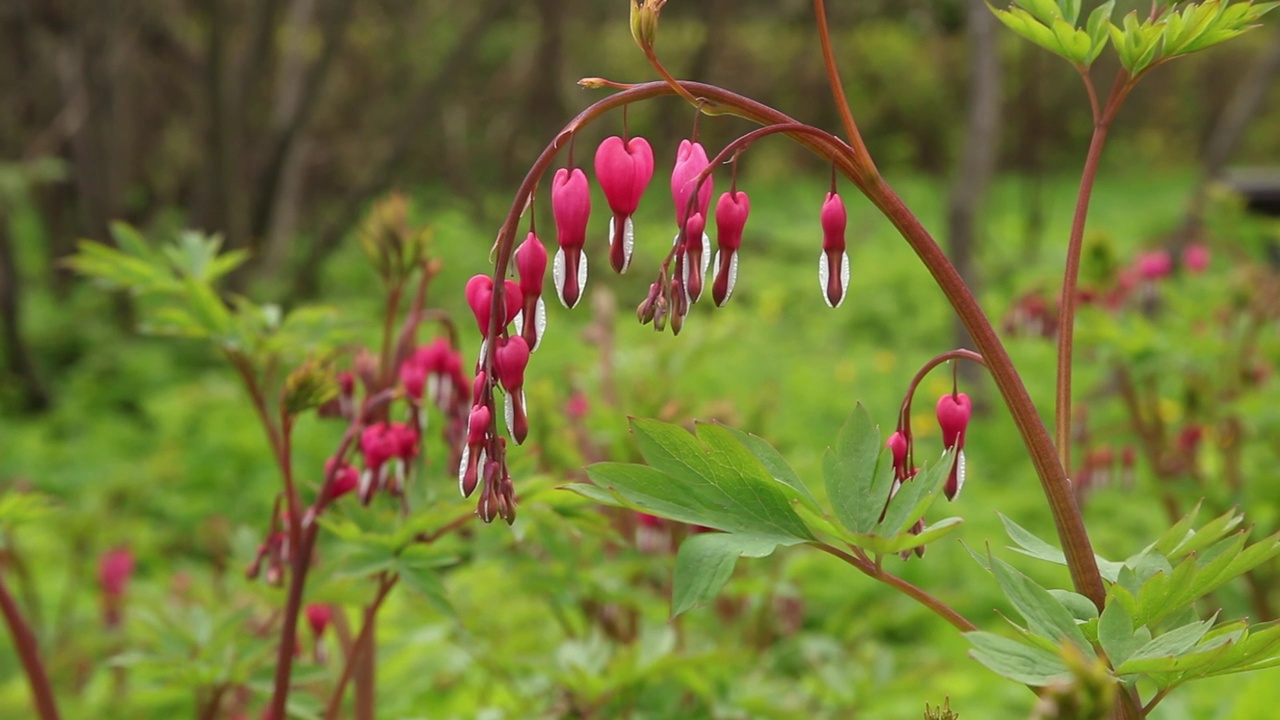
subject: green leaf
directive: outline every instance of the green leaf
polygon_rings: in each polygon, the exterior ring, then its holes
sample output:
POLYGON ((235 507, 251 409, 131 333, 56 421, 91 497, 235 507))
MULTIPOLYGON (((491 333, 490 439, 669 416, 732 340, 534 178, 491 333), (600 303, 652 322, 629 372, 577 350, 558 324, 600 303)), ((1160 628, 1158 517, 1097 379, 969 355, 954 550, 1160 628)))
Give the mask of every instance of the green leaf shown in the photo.
POLYGON ((997 18, 1013 31, 1028 40, 1058 55, 1064 55, 1064 50, 1053 31, 1046 25, 1024 10, 1016 8, 1008 10, 999 10, 992 8, 997 18))
POLYGON ((1078 64, 1086 64, 1091 53, 1093 45, 1092 41, 1088 33, 1063 20, 1057 20, 1050 26, 1062 50, 1061 55, 1078 64))
POLYGON ((1132 673, 1135 662, 1157 658, 1176 658, 1194 647, 1213 625, 1214 620, 1210 619, 1202 622, 1195 622, 1171 631, 1153 639, 1134 652, 1121 664, 1116 669, 1119 674, 1132 673))
POLYGON ((1093 602, 1083 595, 1070 591, 1059 589, 1049 589, 1048 592, 1065 607, 1076 621, 1080 623, 1098 619, 1100 614, 1093 602))
POLYGON ((784 539, 814 540, 812 534, 795 512, 781 486, 755 456, 727 435, 705 426, 700 427, 712 441, 708 446, 679 427, 650 420, 632 420, 641 451, 652 467, 603 463, 587 467, 589 477, 605 491, 598 492, 575 486, 570 489, 602 502, 629 507, 672 519, 732 532, 769 536, 784 539))
POLYGON ((1092 64, 1106 47, 1110 39, 1111 18, 1116 0, 1108 0, 1093 11, 1090 15, 1086 25, 1086 31, 1090 39, 1092 47, 1084 64, 1088 65, 1092 64))
POLYGON ((1066 22, 1074 26, 1078 19, 1081 9, 1081 0, 1058 0, 1058 4, 1061 11, 1066 22))
POLYGON ((1148 631, 1144 637, 1135 633, 1134 620, 1125 603, 1110 595, 1099 620, 1098 629, 1098 640, 1113 666, 1118 666, 1131 656, 1151 638, 1148 631))
POLYGON ((1176 558, 1175 549, 1193 533, 1191 529, 1204 501, 1199 501, 1195 506, 1192 511, 1184 516, 1159 538, 1148 550, 1153 549, 1170 558, 1176 558))
POLYGON ((1063 604, 1045 589, 1000 559, 992 557, 991 562, 994 574, 1003 591, 1026 622, 1029 631, 1056 644, 1066 641, 1074 642, 1087 657, 1094 657, 1093 650, 1072 616, 1063 604))
POLYGON ((394 570, 399 576, 401 582, 411 591, 444 614, 452 618, 457 618, 457 612, 448 599, 446 590, 440 577, 436 570, 445 559, 440 557, 417 552, 405 551, 394 564, 394 570))
POLYGON ((347 552, 340 557, 335 572, 335 577, 352 578, 362 578, 394 568, 398 560, 392 548, 371 543, 363 543, 350 548, 347 552))
POLYGON ((671 605, 671 618, 676 617, 697 605, 713 600, 732 575, 738 557, 760 558, 771 555, 781 543, 776 538, 730 533, 700 533, 687 538, 681 545, 677 553, 673 577, 671 605))
POLYGON ((1053 0, 1015 0, 1016 4, 1022 7, 1044 25, 1050 25, 1054 20, 1063 18, 1062 2, 1053 0))
POLYGON ((853 534, 849 541, 873 555, 889 555, 907 551, 933 542, 951 533, 963 523, 963 518, 951 517, 939 521, 922 529, 917 535, 906 531, 890 534, 853 534))
POLYGON ((837 519, 848 529, 856 533, 870 533, 876 526, 888 500, 893 481, 893 472, 891 462, 878 467, 878 461, 881 454, 880 434, 866 409, 858 402, 852 414, 839 433, 834 447, 828 449, 823 458, 823 472, 827 495, 837 519))
POLYGON ((902 484, 892 498, 884 512, 884 519, 878 523, 875 532, 883 536, 891 536, 907 531, 924 515, 935 500, 939 497, 950 472, 952 464, 956 459, 956 454, 949 451, 943 453, 936 464, 922 468, 915 477, 902 484))
POLYGON ((969 654, 984 666, 1002 676, 1020 683, 1040 687, 1052 685, 1068 681, 1072 675, 1059 657, 1041 648, 1030 646, 989 632, 969 632, 964 635, 974 647, 969 654))
MULTIPOLYGON (((1009 537, 1018 547, 1009 548, 1017 552, 1035 558, 1056 564, 1066 566, 1067 562, 1063 552, 1019 525, 1003 514, 997 512, 1009 537)), ((1124 565, 1095 555, 1095 559, 1101 575, 1110 582, 1116 582, 1124 565)))
POLYGON ((721 429, 733 436, 739 443, 755 456, 776 480, 794 490, 794 496, 815 512, 821 514, 821 508, 804 483, 778 451, 766 441, 758 436, 724 425, 716 425, 721 429))

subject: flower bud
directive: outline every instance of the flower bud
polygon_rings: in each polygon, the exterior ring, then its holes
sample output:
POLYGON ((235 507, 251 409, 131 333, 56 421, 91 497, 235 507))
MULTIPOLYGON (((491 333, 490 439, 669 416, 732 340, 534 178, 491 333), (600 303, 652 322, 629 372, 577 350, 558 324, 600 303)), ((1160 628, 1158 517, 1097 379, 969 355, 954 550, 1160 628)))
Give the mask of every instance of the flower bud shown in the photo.
POLYGON ((709 160, 702 144, 685 139, 681 141, 672 174, 671 187, 677 223, 677 227, 684 228, 688 214, 701 213, 705 218, 708 213, 710 197, 713 190, 713 181, 709 175, 699 186, 696 182, 697 177, 709 166, 709 160), (692 207, 690 207, 690 198, 697 190, 692 207))
POLYGON ((522 293, 522 308, 515 320, 517 332, 524 337, 531 351, 536 350, 544 333, 546 324, 546 308, 541 296, 548 259, 546 249, 534 233, 530 232, 525 240, 515 251, 514 259, 519 275, 519 286, 522 293))
POLYGON ((714 262, 716 269, 712 290, 713 300, 717 306, 723 306, 732 294, 736 281, 738 266, 738 253, 750 207, 749 199, 745 192, 738 191, 723 193, 717 203, 716 211, 717 241, 718 248, 714 262))
POLYGON ((849 262, 846 250, 845 234, 847 221, 847 215, 843 202, 837 193, 828 193, 822 208, 820 218, 823 231, 823 247, 819 265, 819 277, 825 300, 830 307, 838 307, 843 301, 847 290, 850 274, 849 262))
POLYGON ((655 42, 660 13, 666 0, 630 0, 631 4, 630 13, 630 26, 633 39, 642 50, 651 50, 655 42))
POLYGON ((697 302, 702 292, 704 277, 710 261, 709 239, 705 232, 705 217, 700 213, 693 213, 688 219, 684 226, 683 250, 685 258, 683 265, 684 273, 684 282, 690 303, 697 302))
POLYGON ((972 404, 966 393, 951 393, 940 397, 937 406, 937 419, 941 429, 944 448, 956 451, 949 477, 945 486, 945 492, 948 500, 954 500, 962 488, 965 480, 965 465, 964 446, 965 432, 972 413, 972 404))

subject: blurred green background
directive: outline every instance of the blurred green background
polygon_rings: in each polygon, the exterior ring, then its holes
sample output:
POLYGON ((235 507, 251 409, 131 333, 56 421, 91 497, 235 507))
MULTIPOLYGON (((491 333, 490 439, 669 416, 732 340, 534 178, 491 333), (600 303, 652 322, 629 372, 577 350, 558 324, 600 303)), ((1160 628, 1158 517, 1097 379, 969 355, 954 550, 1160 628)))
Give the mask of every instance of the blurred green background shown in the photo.
MULTIPOLYGON (((376 342, 383 297, 352 236, 371 201, 396 188, 411 196, 414 223, 434 228, 433 254, 445 263, 430 302, 458 316, 469 363, 478 343, 461 297, 466 278, 489 269, 489 247, 526 167, 567 120, 601 94, 575 86, 583 75, 633 83, 653 76, 629 35, 623 1, 199 0, 10 0, 0 5, 0 448, 0 493, 48 496, 51 508, 38 521, 5 527, 0 565, 34 624, 68 718, 164 718, 194 715, 193 693, 217 674, 182 679, 113 657, 190 658, 193 669, 226 665, 240 636, 282 602, 281 592, 243 579, 280 483, 237 377, 203 344, 139 336, 135 306, 72 275, 63 262, 80 238, 109 242, 108 223, 121 218, 161 243, 188 226, 219 234, 254 258, 226 290, 290 307, 315 301, 338 307, 368 343, 376 342), (104 551, 123 545, 137 557, 123 627, 104 628, 96 564, 104 551)), ((379 717, 466 718, 915 718, 947 697, 964 718, 1026 718, 1033 696, 967 660, 964 639, 913 603, 804 548, 741 564, 723 603, 666 621, 670 556, 611 540, 579 498, 548 489, 526 502, 514 531, 484 526, 458 540, 446 583, 460 620, 395 594, 379 629, 379 717), (631 631, 609 630, 609 612, 630 618, 631 631)), ((695 120, 690 107, 668 97, 629 110, 629 129, 653 143, 659 166, 637 220, 637 258, 625 277, 603 271, 604 201, 597 191, 589 301, 571 314, 551 301, 548 336, 528 372, 534 449, 513 451, 513 473, 566 483, 589 460, 560 411, 576 389, 587 394, 590 447, 613 459, 633 459, 624 416, 718 419, 768 438, 817 489, 821 454, 859 399, 886 428, 916 367, 957 342, 949 309, 907 246, 849 186, 851 289, 841 309, 827 309, 815 282, 827 164, 777 138, 757 145, 741 160, 739 186, 753 198, 736 293, 726 309, 697 305, 678 339, 636 325, 633 315, 673 234, 664 173, 695 120)), ((1186 233, 1194 197, 1208 198, 1194 230, 1215 256, 1211 273, 1165 289, 1217 307, 1241 292, 1241 267, 1265 268, 1280 229, 1214 184, 1224 165, 1280 165, 1280 91, 1265 70, 1280 37, 1272 26, 1153 72, 1124 107, 1106 153, 1089 227, 1089 246, 1123 264, 1186 233), (1225 113, 1256 73, 1263 81, 1226 151, 1216 147, 1225 113)), ((944 245, 955 229, 949 210, 965 181, 977 33, 965 0, 865 0, 830 3, 834 42, 852 106, 882 172, 944 245)), ((989 191, 976 198, 970 277, 996 322, 1028 291, 1055 292, 1091 116, 1078 76, 1062 62, 999 28, 987 47, 997 68, 989 191)), ((672 0, 664 11, 657 50, 674 75, 724 85, 826 129, 838 127, 806 1, 672 0)), ((1134 486, 1104 486, 1089 495, 1085 514, 1101 555, 1123 558, 1169 525, 1160 498, 1171 492, 1186 510, 1205 492, 1227 506, 1238 501, 1270 532, 1277 526, 1275 383, 1246 405, 1249 487, 1219 494, 1188 482, 1170 490, 1140 463, 1134 486)), ((995 392, 981 379, 968 387, 988 410, 969 429, 969 484, 953 510, 968 522, 956 535, 972 548, 1004 546, 996 509, 1047 536, 1053 532, 1034 475, 995 392)), ((999 628, 1006 602, 957 541, 948 539, 898 569, 986 628, 999 628)), ((1209 682, 1166 702, 1157 718, 1265 718, 1280 697, 1273 676, 1209 682)), ((1099 419, 1096 432, 1126 440, 1104 353, 1082 352, 1078 397, 1099 419)), ((1042 409, 1053 400, 1053 341, 1012 336, 1009 347, 1042 409)), ((29 717, 27 689, 7 636, 0 640, 0 717, 29 717)), ((299 428, 298 464, 317 479, 342 429, 310 420, 299 428)), ((258 660, 221 717, 258 717, 271 657, 258 660)), ((422 481, 459 509, 443 447, 430 446, 422 481)), ((1167 368, 1211 363, 1177 341, 1189 326, 1168 316, 1167 368)), ((951 385, 939 372, 917 404, 919 443, 933 447, 932 399, 951 385)), ((702 118, 701 138, 713 150, 749 128, 737 119, 702 118)), ((585 166, 598 140, 622 129, 616 113, 576 137, 577 157, 585 166)), ((1215 597, 1230 617, 1253 613, 1246 588, 1215 597)), ((1109 319, 1084 317, 1085 347, 1105 347, 1109 319)), ((366 595, 350 588, 334 595, 354 614, 366 595)), ((322 685, 333 666, 310 665, 303 681, 322 685)), ((1064 588, 1068 579, 1034 565, 1024 570, 1064 588)), ((1095 73, 1107 79, 1115 69, 1104 56, 1095 73)))

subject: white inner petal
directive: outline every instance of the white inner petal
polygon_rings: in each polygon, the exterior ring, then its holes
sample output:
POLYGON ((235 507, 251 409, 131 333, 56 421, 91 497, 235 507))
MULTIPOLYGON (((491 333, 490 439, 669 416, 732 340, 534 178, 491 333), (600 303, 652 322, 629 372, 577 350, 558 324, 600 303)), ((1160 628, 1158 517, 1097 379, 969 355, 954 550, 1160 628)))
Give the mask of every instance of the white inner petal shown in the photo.
POLYGON ((702 262, 701 273, 705 279, 711 260, 711 242, 709 236, 704 232, 702 236, 702 262))
POLYGON ((624 222, 623 244, 624 250, 624 260, 621 272, 625 273, 629 267, 631 262, 634 245, 634 227, 632 219, 629 215, 624 222))
POLYGON ((827 290, 830 277, 830 271, 828 258, 825 251, 820 253, 819 264, 819 281, 823 299, 830 307, 832 305, 829 299, 827 290))
MULTIPOLYGON (((735 250, 730 256, 729 261, 729 268, 725 294, 718 306, 723 307, 728 301, 732 295, 735 286, 738 269, 738 254, 735 250)), ((721 256, 724 251, 716 250, 714 265, 717 269, 717 274, 721 265, 721 256)))
POLYGON ((847 252, 842 252, 841 259, 841 304, 846 295, 849 287, 850 277, 850 264, 847 252))
POLYGON ((553 278, 558 297, 564 306, 569 307, 564 298, 564 289, 566 277, 564 249, 560 247, 557 251, 553 261, 553 278))
POLYGON ((539 297, 536 304, 535 313, 535 321, 536 335, 534 343, 530 350, 531 353, 536 350, 541 344, 547 323, 547 312, 545 303, 543 299, 539 297))
POLYGON ((514 439, 514 401, 512 393, 508 393, 505 398, 504 405, 504 414, 508 435, 514 439))
POLYGON ((579 293, 580 297, 585 290, 587 279, 588 264, 585 250, 579 250, 579 257, 578 272, 577 276, 579 293))
POLYGON ((956 460, 956 470, 957 484, 955 494, 952 499, 959 496, 960 492, 964 485, 966 478, 966 460, 964 450, 959 450, 956 460))
POLYGON ((466 471, 470 457, 470 444, 463 446, 458 473, 459 487, 460 492, 465 496, 465 490, 463 486, 466 471))
POLYGON ((524 322, 524 314, 523 309, 518 312, 513 320, 516 335, 523 334, 524 322))

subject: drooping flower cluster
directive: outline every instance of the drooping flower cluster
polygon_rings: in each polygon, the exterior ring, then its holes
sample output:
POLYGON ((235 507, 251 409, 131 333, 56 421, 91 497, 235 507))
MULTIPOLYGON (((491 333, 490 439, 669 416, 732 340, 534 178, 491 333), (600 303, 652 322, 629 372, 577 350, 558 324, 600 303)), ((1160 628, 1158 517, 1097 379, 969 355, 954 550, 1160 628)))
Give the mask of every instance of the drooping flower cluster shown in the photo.
MULTIPOLYGON (((540 346, 548 324, 542 295, 544 278, 549 263, 557 298, 569 309, 579 304, 589 278, 587 237, 591 211, 591 189, 585 172, 571 163, 557 170, 551 179, 550 198, 558 246, 548 264, 548 253, 531 224, 524 241, 514 248, 509 235, 503 235, 499 247, 509 252, 516 278, 475 276, 467 284, 466 297, 482 337, 473 391, 458 442, 462 448, 458 472, 461 492, 467 496, 480 489, 478 512, 487 522, 499 516, 512 521, 516 502, 505 460, 506 439, 498 434, 497 392, 504 394, 503 415, 507 438, 523 444, 529 430, 523 386, 529 356, 540 346)), ((710 293, 717 307, 726 304, 735 290, 745 226, 751 209, 748 194, 736 188, 736 154, 733 186, 720 196, 715 208, 716 239, 714 259, 707 229, 710 218, 714 167, 704 146, 695 139, 684 139, 678 147, 669 183, 677 229, 670 251, 636 316, 661 331, 668 321, 678 334, 692 305, 703 297, 709 269, 715 264, 710 293)), ((643 138, 607 137, 595 151, 593 166, 610 211, 607 240, 609 264, 617 274, 630 270, 637 235, 633 218, 656 169, 652 147, 643 138)), ((833 184, 820 213, 823 238, 819 272, 824 300, 833 307, 841 304, 847 292, 850 271, 845 239, 847 215, 833 184)))

